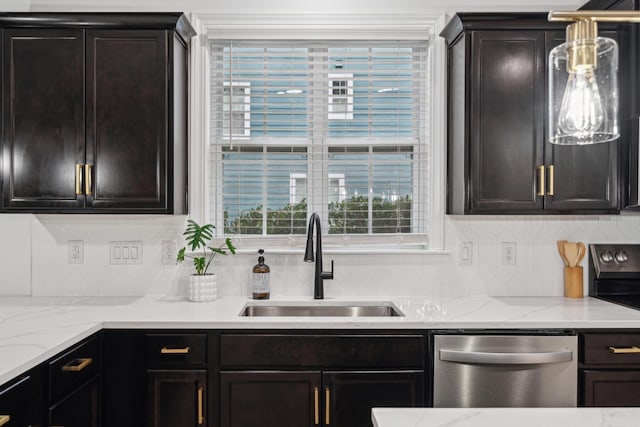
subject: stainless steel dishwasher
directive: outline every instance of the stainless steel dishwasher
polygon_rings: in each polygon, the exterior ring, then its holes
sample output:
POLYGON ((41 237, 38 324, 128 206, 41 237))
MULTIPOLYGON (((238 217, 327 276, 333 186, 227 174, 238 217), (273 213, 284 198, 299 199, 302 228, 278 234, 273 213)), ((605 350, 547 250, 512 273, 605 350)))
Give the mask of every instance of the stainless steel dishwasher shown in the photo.
POLYGON ((434 380, 433 401, 434 407, 575 407, 577 403, 577 337, 572 335, 434 335, 434 380))

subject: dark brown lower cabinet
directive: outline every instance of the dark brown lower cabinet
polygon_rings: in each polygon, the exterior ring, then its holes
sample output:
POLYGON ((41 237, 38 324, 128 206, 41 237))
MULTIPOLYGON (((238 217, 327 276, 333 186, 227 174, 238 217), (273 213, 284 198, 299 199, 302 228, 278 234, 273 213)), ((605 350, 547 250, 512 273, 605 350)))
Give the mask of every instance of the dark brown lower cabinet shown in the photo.
POLYGON ((324 409, 323 418, 325 426, 329 425, 341 427, 371 427, 371 408, 376 407, 411 407, 422 406, 423 398, 423 371, 334 371, 323 373, 324 409))
POLYGON ((580 334, 581 349, 579 377, 580 381, 580 405, 590 407, 640 407, 640 354, 638 347, 640 340, 640 332, 632 330, 621 330, 604 332, 597 331, 580 334))
POLYGON ((583 393, 584 401, 584 406, 593 407, 636 407, 640 406, 640 371, 622 370, 582 370, 584 391, 583 393))
POLYGON ((402 407, 423 406, 423 371, 248 371, 221 372, 220 377, 221 427, 295 427, 318 426, 353 427, 371 427, 371 407, 402 407))
POLYGON ((92 379, 63 398, 49 408, 49 425, 52 427, 56 426, 73 427, 99 427, 99 383, 97 376, 92 379))
POLYGON ((4 427, 23 427, 27 426, 36 427, 44 426, 44 393, 42 385, 44 379, 41 367, 38 367, 25 374, 7 384, 0 387, 0 424, 4 427))
POLYGON ((249 371, 245 372, 220 372, 220 389, 221 427, 301 427, 318 425, 320 417, 321 401, 321 373, 317 371, 274 371, 270 372, 260 371, 249 371))
POLYGON ((207 400, 206 393, 207 375, 205 370, 148 370, 148 399, 149 419, 148 426, 153 427, 208 427, 206 404, 207 400))

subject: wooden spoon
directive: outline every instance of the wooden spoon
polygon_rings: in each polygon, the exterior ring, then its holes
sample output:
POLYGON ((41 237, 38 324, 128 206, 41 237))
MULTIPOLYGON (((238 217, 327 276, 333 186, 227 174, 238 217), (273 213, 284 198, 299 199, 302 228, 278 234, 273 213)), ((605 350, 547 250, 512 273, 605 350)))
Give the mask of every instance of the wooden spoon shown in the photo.
POLYGON ((579 252, 578 257, 576 262, 576 266, 577 266, 581 263, 584 258, 586 254, 586 247, 584 243, 580 242, 577 243, 577 244, 579 252))
POLYGON ((576 242, 565 242, 564 247, 564 252, 566 257, 568 261, 568 267, 575 267, 578 259, 579 254, 579 250, 576 242))
POLYGON ((558 239, 557 244, 558 251, 565 266, 569 266, 569 264, 564 251, 564 246, 567 241, 565 240, 559 240, 558 239))

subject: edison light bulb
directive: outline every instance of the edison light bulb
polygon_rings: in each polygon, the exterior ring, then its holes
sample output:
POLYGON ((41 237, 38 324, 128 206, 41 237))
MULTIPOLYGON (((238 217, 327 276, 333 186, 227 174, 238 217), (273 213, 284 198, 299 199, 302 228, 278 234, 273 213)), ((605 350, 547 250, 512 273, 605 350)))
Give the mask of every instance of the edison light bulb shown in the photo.
POLYGON ((601 127, 604 120, 604 109, 596 80, 593 71, 591 67, 583 67, 569 74, 567 85, 563 97, 559 114, 559 126, 562 131, 568 134, 572 134, 580 138, 585 138, 589 137, 598 131, 601 127))

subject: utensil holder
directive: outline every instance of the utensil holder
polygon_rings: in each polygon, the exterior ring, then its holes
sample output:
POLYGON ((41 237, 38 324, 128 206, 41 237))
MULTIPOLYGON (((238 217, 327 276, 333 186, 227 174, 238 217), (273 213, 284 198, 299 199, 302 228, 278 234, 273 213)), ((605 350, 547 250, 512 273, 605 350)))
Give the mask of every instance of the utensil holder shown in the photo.
POLYGON ((574 267, 564 267, 564 296, 568 298, 583 298, 583 268, 578 266, 574 267))

